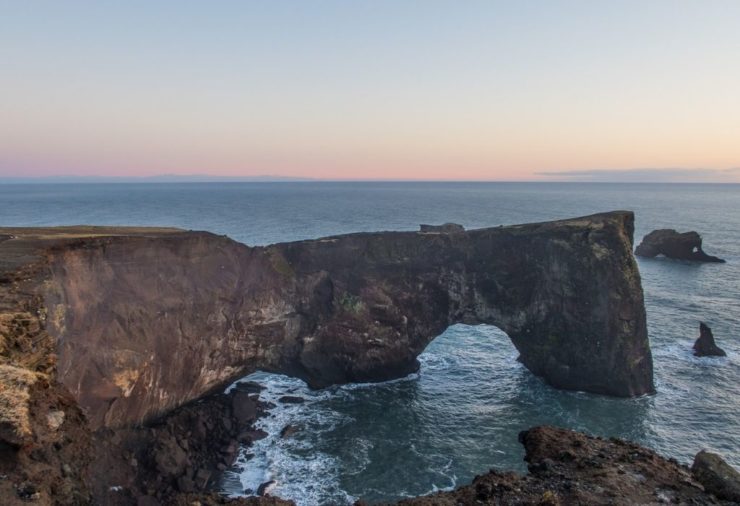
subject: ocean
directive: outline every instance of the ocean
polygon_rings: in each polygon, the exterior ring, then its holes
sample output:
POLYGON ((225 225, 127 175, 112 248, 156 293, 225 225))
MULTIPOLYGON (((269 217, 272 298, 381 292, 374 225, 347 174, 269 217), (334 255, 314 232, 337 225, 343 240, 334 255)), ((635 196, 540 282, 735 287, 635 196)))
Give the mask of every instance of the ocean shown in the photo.
POLYGON ((279 183, 58 184, 0 185, 0 226, 41 226, 83 224, 172 226, 225 234, 251 246, 360 231, 417 230, 420 223, 456 222, 474 228, 566 218, 619 209, 636 212, 636 242, 654 228, 694 229, 703 235, 705 252, 727 259, 727 264, 699 264, 663 259, 638 259, 645 293, 649 332, 655 363, 656 394, 633 399, 620 399, 552 389, 516 362, 517 353, 507 336, 495 327, 455 325, 436 338, 422 354, 420 373, 391 382, 340 386, 311 392, 300 380, 260 372, 248 377, 268 386, 262 395, 269 400, 288 393, 306 398, 304 405, 279 405, 260 424, 271 436, 242 451, 238 465, 227 474, 221 490, 236 496, 269 480, 277 481, 272 493, 301 504, 350 504, 359 497, 370 502, 392 500, 465 484, 489 469, 527 471, 517 432, 539 424, 551 424, 601 435, 630 439, 687 464, 701 448, 717 451, 738 468, 740 463, 740 185, 563 183, 379 183, 285 182, 279 183), (718 344, 728 352, 727 358, 695 358, 690 350, 702 320, 712 328, 718 344), (278 432, 289 423, 300 429, 292 438, 281 439, 278 432))

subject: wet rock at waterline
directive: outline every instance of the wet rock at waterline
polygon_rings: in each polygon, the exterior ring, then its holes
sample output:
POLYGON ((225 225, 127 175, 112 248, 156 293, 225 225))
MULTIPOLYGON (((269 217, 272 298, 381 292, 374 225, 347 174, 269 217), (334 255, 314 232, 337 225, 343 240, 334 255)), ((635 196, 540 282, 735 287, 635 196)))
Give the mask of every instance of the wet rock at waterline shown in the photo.
POLYGON ((282 396, 278 399, 278 403, 279 402, 287 404, 301 404, 305 402, 305 399, 299 396, 285 395, 286 396, 282 396))

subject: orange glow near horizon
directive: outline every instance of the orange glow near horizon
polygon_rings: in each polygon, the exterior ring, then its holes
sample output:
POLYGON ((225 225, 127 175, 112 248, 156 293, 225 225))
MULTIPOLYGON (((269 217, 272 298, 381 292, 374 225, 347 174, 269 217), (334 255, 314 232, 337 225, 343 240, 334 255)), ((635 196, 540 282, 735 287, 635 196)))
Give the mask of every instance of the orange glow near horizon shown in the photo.
POLYGON ((690 177, 709 181, 740 182, 740 101, 736 98, 740 83, 740 33, 733 24, 740 16, 740 3, 626 3, 620 6, 566 0, 534 9, 503 3, 473 1, 464 7, 442 0, 404 6, 382 1, 371 7, 329 1, 321 8, 234 4, 219 11, 204 6, 174 4, 149 7, 45 4, 44 8, 17 3, 0 21, 3 73, 0 97, 0 177, 62 176, 151 176, 164 174, 230 176, 275 176, 332 179, 536 180, 559 179, 542 173, 647 168, 699 169, 690 177))

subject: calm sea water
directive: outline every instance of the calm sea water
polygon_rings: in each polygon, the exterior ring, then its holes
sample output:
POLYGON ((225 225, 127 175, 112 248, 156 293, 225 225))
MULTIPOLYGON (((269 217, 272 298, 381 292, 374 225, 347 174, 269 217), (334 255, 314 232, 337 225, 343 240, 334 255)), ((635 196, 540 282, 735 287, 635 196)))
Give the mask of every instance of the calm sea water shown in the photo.
POLYGON ((265 396, 274 399, 287 392, 307 398, 304 405, 280 406, 260 423, 271 435, 248 450, 223 486, 234 495, 270 479, 278 481, 273 493, 303 504, 348 504, 358 497, 377 502, 461 485, 490 468, 526 471, 516 433, 537 424, 552 424, 636 441, 687 463, 699 449, 708 448, 724 454, 736 467, 740 462, 740 185, 450 183, 246 183, 242 184, 172 184, 0 185, 0 225, 124 224, 169 225, 216 232, 253 245, 358 231, 416 230, 419 223, 457 222, 471 228, 564 218, 617 209, 636 211, 636 241, 656 227, 700 231, 707 252, 727 259, 728 263, 699 265, 662 259, 639 261, 646 298, 650 338, 654 354, 657 395, 633 399, 618 399, 555 390, 545 385, 515 361, 517 354, 506 335, 494 327, 453 326, 436 339, 421 356, 421 373, 390 383, 351 385, 310 392, 299 380, 261 373, 252 376, 268 385, 265 396), (701 320, 709 324, 728 358, 695 358, 690 351, 701 320), (301 428, 291 439, 279 439, 278 432, 288 423, 301 428))

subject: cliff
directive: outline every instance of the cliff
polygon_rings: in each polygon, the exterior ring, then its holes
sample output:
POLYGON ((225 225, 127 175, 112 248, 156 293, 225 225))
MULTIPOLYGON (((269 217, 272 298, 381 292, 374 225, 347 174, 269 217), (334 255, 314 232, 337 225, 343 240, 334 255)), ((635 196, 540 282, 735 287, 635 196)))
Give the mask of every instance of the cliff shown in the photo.
POLYGON ((55 375, 86 411, 93 428, 140 423, 222 386, 237 377, 262 368, 303 378, 315 388, 343 382, 382 381, 417 370, 416 356, 451 323, 494 324, 507 333, 519 351, 521 363, 555 387, 621 396, 639 395, 653 392, 652 367, 639 274, 632 253, 633 214, 629 212, 614 212, 569 220, 447 233, 389 232, 355 234, 251 248, 215 234, 164 229, 81 227, 50 229, 0 229, 0 305, 5 361, 55 375))

